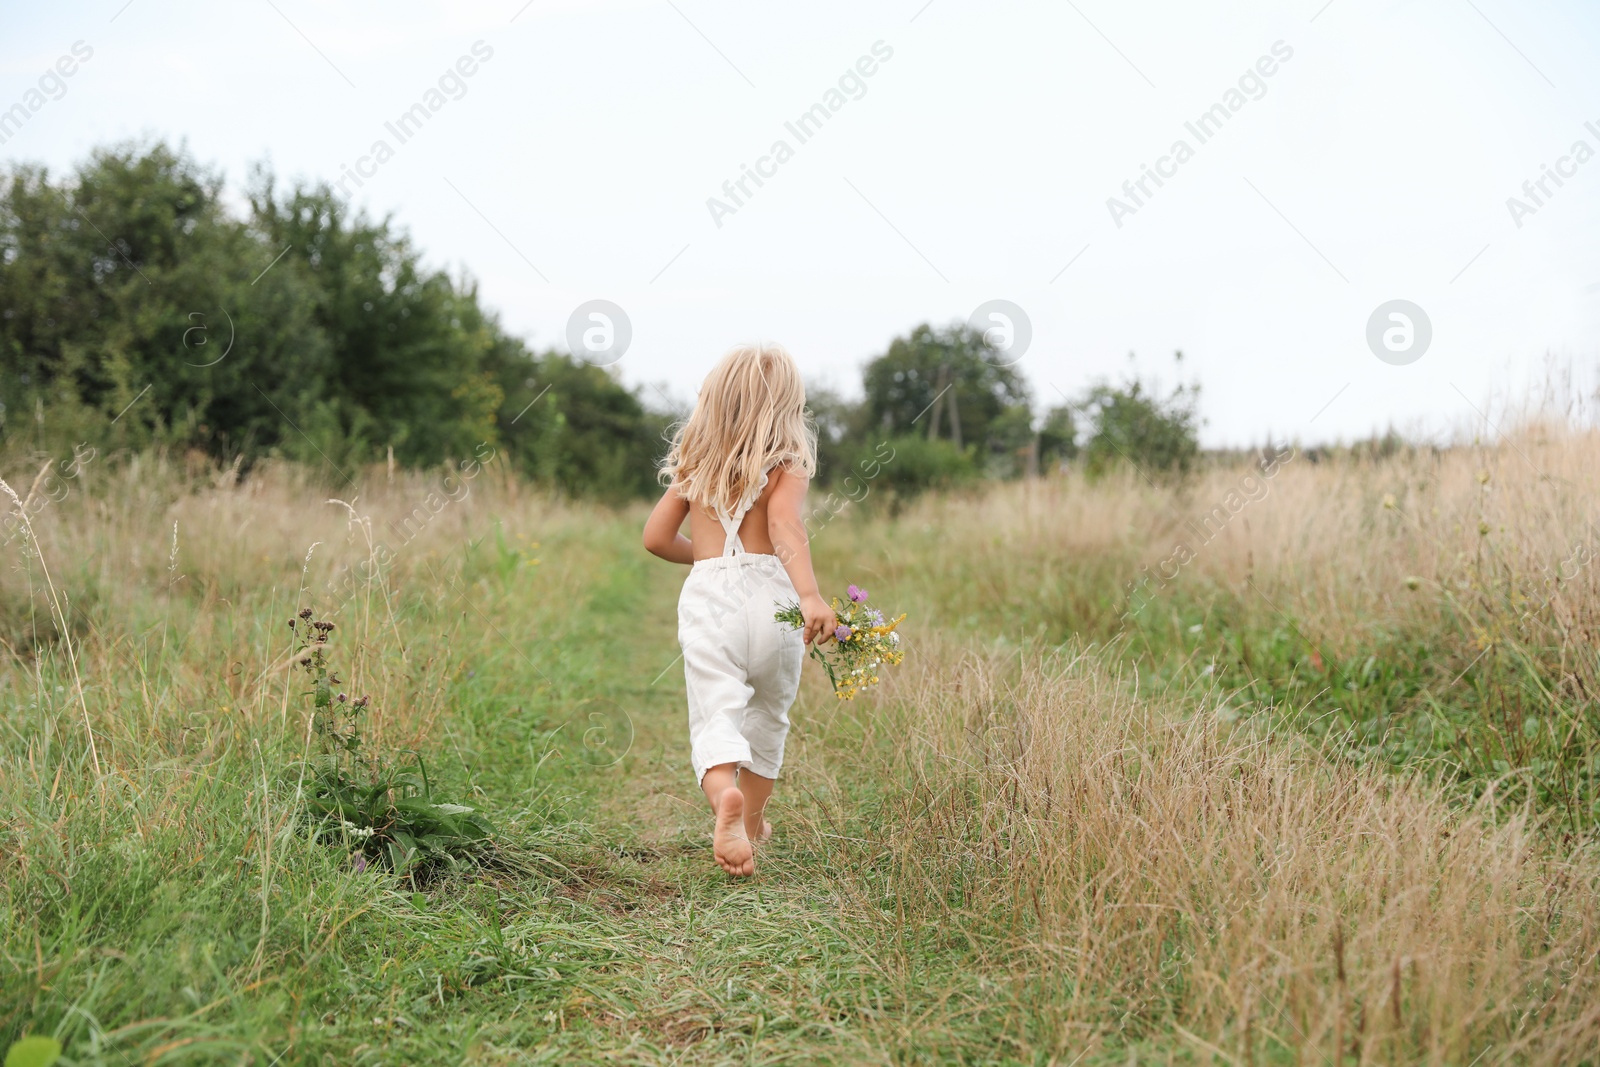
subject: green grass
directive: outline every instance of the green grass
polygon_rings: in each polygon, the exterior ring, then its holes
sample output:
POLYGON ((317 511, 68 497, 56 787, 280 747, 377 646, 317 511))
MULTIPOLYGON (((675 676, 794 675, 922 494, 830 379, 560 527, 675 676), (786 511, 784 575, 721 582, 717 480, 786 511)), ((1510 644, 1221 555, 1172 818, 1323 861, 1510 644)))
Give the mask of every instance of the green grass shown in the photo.
MULTIPOLYGON (((50 766, 80 790, 92 783, 61 646, 42 660, 35 685, 13 663, 5 713, 8 796, 29 802, 4 821, 7 850, 0 971, 0 1044, 30 1033, 60 1037, 70 1063, 384 1063, 753 1062, 1013 1062, 999 1035, 1015 1024, 1016 1005, 996 996, 1010 976, 978 973, 960 941, 893 921, 892 875, 861 833, 893 784, 805 772, 805 763, 850 760, 867 742, 866 703, 843 714, 816 688, 809 689, 791 759, 801 766, 773 812, 781 829, 759 881, 733 884, 708 861, 707 818, 688 769, 673 608, 680 571, 644 559, 629 520, 582 532, 598 567, 577 566, 574 596, 553 597, 550 582, 491 529, 439 564, 439 585, 401 592, 396 612, 408 662, 391 646, 367 651, 436 695, 443 712, 427 756, 442 793, 479 805, 499 827, 498 848, 482 862, 413 879, 353 869, 340 849, 312 843, 294 820, 284 769, 295 759, 296 730, 281 731, 274 708, 255 718, 228 702, 224 665, 195 681, 187 628, 220 607, 205 598, 148 605, 127 638, 141 646, 116 698, 133 705, 201 690, 215 699, 147 719, 137 774, 109 774, 101 793, 51 790, 50 766), (627 711, 610 744, 629 746, 617 766, 584 744, 574 714, 600 700, 627 711), (799 830, 799 821, 825 820, 840 841, 799 830)), ((194 644, 223 643, 242 656, 287 646, 278 628, 293 606, 283 592, 264 591, 255 611, 235 610, 194 644)), ((133 763, 132 736, 109 759, 133 763)), ((352 642, 335 634, 334 665, 352 642)), ((288 723, 304 713, 290 694, 288 723)))
MULTIPOLYGON (((644 557, 635 515, 500 501, 462 517, 464 537, 432 530, 410 550, 385 602, 367 594, 339 606, 332 659, 387 718, 381 744, 422 751, 440 794, 478 807, 498 828, 495 848, 474 861, 409 877, 353 868, 342 849, 311 841, 294 800, 293 768, 305 749, 305 698, 276 664, 291 644, 284 621, 297 606, 332 602, 302 591, 305 545, 324 539, 313 566, 335 569, 360 556, 312 521, 290 520, 281 546, 260 550, 248 529, 168 555, 164 543, 132 559, 111 534, 44 548, 75 604, 71 626, 87 688, 81 702, 33 560, 20 560, 0 619, 14 637, 0 691, 0 1048, 27 1033, 60 1037, 69 1064, 843 1063, 1100 1064, 1209 1061, 1206 1042, 1247 1049, 1257 1063, 1295 1062, 1293 1034, 1226 1030, 1191 1040, 1177 1028, 1202 979, 1187 966, 1202 930, 1169 922, 1141 974, 1108 991, 1073 975, 1074 946, 1045 942, 1047 915, 1018 861, 1028 829, 983 821, 991 770, 907 763, 903 739, 924 727, 911 700, 878 694, 840 706, 808 675, 773 816, 779 831, 756 880, 732 883, 709 861, 709 819, 689 769, 674 605, 683 571, 644 557), (81 725, 92 714, 106 773, 95 776, 81 725)), ((865 516, 840 518, 817 542, 820 573, 870 584, 947 653, 1015 663, 1071 644, 1073 632, 1111 638, 1127 557, 1073 560, 941 555, 938 532, 865 516)), ((1227 592, 1179 587, 1110 646, 1152 683, 1186 692, 1216 684, 1248 712, 1292 707, 1302 728, 1351 729, 1419 707, 1440 668, 1425 661, 1429 635, 1399 634, 1327 667, 1359 682, 1340 689, 1306 671, 1307 645, 1299 626, 1227 592)), ((1438 754, 1398 752, 1384 730, 1367 740, 1403 767, 1438 754)), ((1005 693, 974 707, 1006 722, 1005 693)))

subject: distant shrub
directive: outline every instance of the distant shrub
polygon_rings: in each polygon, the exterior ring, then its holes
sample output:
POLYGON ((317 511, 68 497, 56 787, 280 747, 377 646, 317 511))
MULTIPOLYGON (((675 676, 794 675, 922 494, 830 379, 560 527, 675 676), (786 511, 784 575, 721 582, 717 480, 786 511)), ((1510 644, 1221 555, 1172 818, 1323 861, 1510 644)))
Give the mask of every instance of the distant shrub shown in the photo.
POLYGON ((874 491, 889 491, 902 496, 914 495, 928 490, 952 488, 975 480, 980 475, 971 448, 963 449, 946 439, 929 440, 924 434, 893 437, 873 449, 863 450, 854 467, 865 477, 874 469, 878 472, 868 480, 874 491))
POLYGON ((1080 405, 1092 429, 1083 452, 1087 472, 1093 478, 1120 464, 1129 462, 1142 470, 1184 476, 1194 467, 1199 455, 1197 402, 1200 388, 1196 384, 1179 385, 1164 397, 1135 378, 1118 385, 1103 383, 1092 387, 1080 405))
POLYGON ((1076 413, 1073 405, 1065 404, 1050 409, 1046 414, 1038 436, 1038 460, 1041 472, 1058 467, 1076 458, 1078 454, 1076 413))

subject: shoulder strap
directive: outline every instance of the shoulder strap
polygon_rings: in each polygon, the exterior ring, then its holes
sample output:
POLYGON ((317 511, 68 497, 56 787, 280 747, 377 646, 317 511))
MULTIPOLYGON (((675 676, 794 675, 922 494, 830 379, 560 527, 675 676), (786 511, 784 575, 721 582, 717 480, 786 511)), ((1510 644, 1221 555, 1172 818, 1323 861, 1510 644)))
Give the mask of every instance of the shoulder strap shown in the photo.
POLYGON ((735 516, 729 516, 718 512, 717 516, 724 530, 725 538, 723 556, 733 556, 744 552, 743 547, 737 531, 749 507, 744 507, 735 516))
POLYGON ((725 532, 724 557, 743 553, 744 549, 737 532, 745 516, 768 485, 769 472, 764 470, 759 481, 740 503, 734 514, 728 516, 718 511, 716 515, 725 532))

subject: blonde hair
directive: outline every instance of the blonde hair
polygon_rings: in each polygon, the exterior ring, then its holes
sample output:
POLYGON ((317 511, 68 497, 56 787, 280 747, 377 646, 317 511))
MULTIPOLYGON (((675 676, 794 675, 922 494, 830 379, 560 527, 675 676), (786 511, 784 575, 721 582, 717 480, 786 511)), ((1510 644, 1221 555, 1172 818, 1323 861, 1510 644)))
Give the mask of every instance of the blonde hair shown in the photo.
POLYGON ((778 463, 814 476, 816 465, 816 435, 805 408, 804 386, 796 363, 779 344, 740 345, 728 352, 706 377, 692 414, 676 429, 659 473, 663 483, 676 482, 684 498, 717 514, 732 515, 760 490, 763 474, 778 463))

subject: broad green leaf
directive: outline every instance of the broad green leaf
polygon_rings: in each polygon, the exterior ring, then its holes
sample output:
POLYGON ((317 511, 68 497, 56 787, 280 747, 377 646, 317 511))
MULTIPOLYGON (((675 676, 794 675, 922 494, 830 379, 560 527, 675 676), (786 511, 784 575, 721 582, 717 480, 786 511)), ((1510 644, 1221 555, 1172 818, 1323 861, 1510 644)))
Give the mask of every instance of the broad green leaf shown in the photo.
POLYGON ((4 1067, 49 1067, 59 1059, 63 1050, 59 1041, 52 1037, 34 1036, 27 1036, 13 1043, 7 1052, 4 1062, 4 1067))

